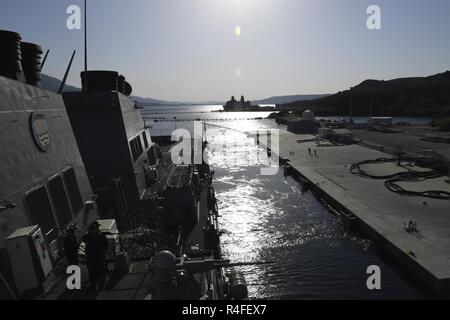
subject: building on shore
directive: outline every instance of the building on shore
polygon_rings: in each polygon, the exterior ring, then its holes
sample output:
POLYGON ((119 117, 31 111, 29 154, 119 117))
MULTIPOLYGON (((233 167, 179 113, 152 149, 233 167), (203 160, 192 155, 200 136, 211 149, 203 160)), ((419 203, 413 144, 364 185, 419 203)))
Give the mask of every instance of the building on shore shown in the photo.
POLYGON ((297 134, 313 134, 318 133, 318 129, 320 125, 316 120, 314 113, 310 110, 305 110, 307 111, 304 111, 301 118, 292 119, 287 122, 288 130, 290 132, 297 134))
POLYGON ((375 126, 388 128, 392 127, 393 123, 393 118, 391 117, 372 117, 369 122, 371 126, 375 126))
POLYGON ((337 129, 325 128, 320 128, 319 130, 319 134, 320 138, 334 142, 339 144, 343 144, 347 145, 355 143, 355 141, 353 138, 352 133, 349 129, 341 128, 337 129))

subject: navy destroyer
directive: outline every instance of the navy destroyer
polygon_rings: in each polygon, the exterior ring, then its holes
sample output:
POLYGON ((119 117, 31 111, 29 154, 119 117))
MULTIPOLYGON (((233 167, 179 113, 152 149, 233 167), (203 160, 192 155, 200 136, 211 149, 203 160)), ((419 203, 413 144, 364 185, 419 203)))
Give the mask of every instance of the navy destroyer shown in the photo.
POLYGON ((274 107, 265 107, 257 105, 253 105, 250 101, 246 101, 244 96, 241 96, 240 101, 236 100, 234 96, 232 96, 230 100, 226 102, 221 112, 269 112, 274 111, 274 107))
MULTIPOLYGON (((81 73, 82 91, 60 94, 41 89, 42 48, 38 45, 23 43, 20 34, 0 30, 0 143, 1 147, 0 198, 0 299, 163 299, 244 299, 248 297, 245 280, 221 254, 217 204, 212 183, 213 173, 208 165, 175 164, 170 160, 174 144, 169 137, 152 137, 142 118, 140 109, 130 97, 132 87, 121 74, 113 71, 89 71, 81 73), (81 263, 82 286, 73 291, 66 287, 67 263, 61 240, 69 227, 75 229, 78 240, 95 220, 108 240, 107 260, 109 271, 104 287, 92 292, 86 290, 84 242, 80 244, 78 253, 81 263)), ((201 140, 203 150, 208 142, 201 140)))

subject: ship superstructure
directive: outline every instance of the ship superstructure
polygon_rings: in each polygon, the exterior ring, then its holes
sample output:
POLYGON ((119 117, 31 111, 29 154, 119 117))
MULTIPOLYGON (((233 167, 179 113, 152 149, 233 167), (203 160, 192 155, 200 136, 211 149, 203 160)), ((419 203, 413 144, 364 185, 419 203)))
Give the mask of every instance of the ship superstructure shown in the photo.
MULTIPOLYGON (((66 93, 62 96, 39 88, 40 68, 39 53, 43 52, 36 46, 32 72, 23 72, 20 35, 8 32, 1 32, 9 52, 17 54, 1 64, 0 89, 0 114, 2 155, 0 224, 1 270, 2 277, 0 290, 6 295, 50 299, 97 299, 85 291, 68 294, 65 288, 64 253, 61 249, 61 239, 68 225, 77 228, 79 237, 93 221, 98 221, 102 231, 106 232, 110 246, 107 257, 112 273, 107 278, 107 285, 96 294, 108 294, 114 286, 135 278, 135 273, 146 276, 137 284, 130 280, 136 293, 119 297, 125 299, 244 299, 247 293, 245 279, 221 258, 217 207, 209 165, 174 164, 171 160, 174 143, 169 139, 158 139, 163 143, 155 144, 136 104, 130 99, 131 85, 119 73, 111 71, 90 71, 81 73, 83 92, 66 93), (36 279, 21 281, 18 276, 23 267, 29 267, 36 279)), ((83 267, 85 243, 81 243, 79 253, 83 267)), ((206 142, 201 140, 202 147, 206 148, 206 142)))
MULTIPOLYGON (((17 230, 34 225, 38 225, 44 238, 34 238, 35 244, 40 246, 43 258, 48 253, 53 265, 59 253, 58 239, 61 233, 69 224, 74 223, 83 229, 98 217, 96 211, 96 197, 92 191, 62 97, 58 94, 40 89, 40 49, 36 50, 32 61, 26 61, 22 64, 24 57, 21 53, 21 37, 18 33, 0 31, 0 40, 2 47, 0 66, 0 148, 1 152, 0 191, 0 272, 9 283, 22 276, 11 262, 11 248, 7 247, 9 237, 17 230)), ((33 257, 33 263, 38 264, 43 261, 40 257, 33 257)), ((9 285, 20 295, 23 289, 9 285)), ((43 274, 39 273, 35 277, 42 278, 43 274)))

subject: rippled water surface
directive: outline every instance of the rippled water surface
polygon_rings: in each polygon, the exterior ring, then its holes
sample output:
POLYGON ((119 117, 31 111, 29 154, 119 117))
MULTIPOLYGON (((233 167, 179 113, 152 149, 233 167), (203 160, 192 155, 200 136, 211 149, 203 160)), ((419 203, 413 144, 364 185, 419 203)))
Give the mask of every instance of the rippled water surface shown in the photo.
MULTIPOLYGON (((373 244, 362 237, 346 233, 338 218, 310 193, 302 193, 300 184, 291 177, 286 177, 281 167, 277 175, 269 176, 261 175, 260 169, 269 165, 267 157, 244 132, 250 132, 260 129, 277 128, 276 124, 269 120, 235 120, 231 121, 210 122, 215 126, 209 126, 207 135, 210 145, 208 152, 209 161, 215 173, 214 186, 221 216, 219 221, 224 233, 222 239, 224 257, 234 262, 251 262, 274 261, 270 264, 239 267, 244 273, 248 283, 250 297, 261 299, 413 299, 427 297, 390 262, 378 254, 373 244), (366 281, 369 276, 365 271, 369 265, 379 265, 382 273, 382 291, 371 291, 367 289, 366 281), (226 152, 216 147, 221 146, 226 152)), ((173 123, 154 123, 153 132, 171 131, 173 123)), ((191 124, 186 122, 185 126, 190 128, 191 124)))

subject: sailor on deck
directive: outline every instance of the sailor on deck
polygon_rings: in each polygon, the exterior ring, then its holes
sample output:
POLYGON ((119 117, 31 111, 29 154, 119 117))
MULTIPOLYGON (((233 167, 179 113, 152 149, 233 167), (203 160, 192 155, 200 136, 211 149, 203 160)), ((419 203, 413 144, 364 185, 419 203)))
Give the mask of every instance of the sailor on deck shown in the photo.
POLYGON ((82 241, 85 243, 86 261, 90 279, 91 285, 93 287, 97 285, 99 281, 103 282, 105 278, 106 268, 106 258, 105 251, 108 247, 108 241, 105 235, 102 234, 99 229, 100 225, 98 222, 95 222, 90 225, 88 229, 88 233, 83 237, 82 241))
POLYGON ((63 240, 63 244, 65 256, 69 266, 76 265, 80 264, 79 263, 79 259, 78 254, 79 244, 76 237, 75 232, 77 228, 75 227, 77 226, 71 226, 67 228, 67 231, 66 235, 63 240))

